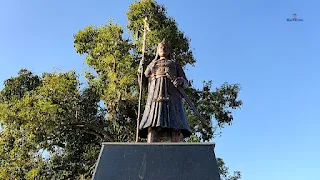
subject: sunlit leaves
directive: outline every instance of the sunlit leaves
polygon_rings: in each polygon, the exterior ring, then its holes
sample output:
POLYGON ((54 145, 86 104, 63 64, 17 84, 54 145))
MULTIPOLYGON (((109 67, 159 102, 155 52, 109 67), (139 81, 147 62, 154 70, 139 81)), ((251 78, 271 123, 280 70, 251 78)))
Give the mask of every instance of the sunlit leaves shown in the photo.
MULTIPOLYGON (((98 105, 100 98, 93 88, 85 88, 80 92, 78 78, 74 71, 54 73, 44 73, 41 78, 28 71, 24 70, 19 72, 27 72, 27 79, 25 73, 19 73, 19 76, 11 78, 6 81, 5 87, 1 92, 0 113, 0 117, 2 128, 0 139, 0 164, 2 168, 0 172, 0 177, 5 176, 22 179, 39 179, 40 175, 43 178, 48 176, 55 177, 57 171, 48 171, 46 175, 42 175, 49 166, 54 169, 54 159, 60 159, 69 158, 75 155, 81 159, 86 160, 87 166, 78 165, 82 168, 65 170, 65 164, 63 165, 59 164, 59 168, 64 169, 63 174, 69 174, 69 177, 76 177, 82 170, 84 175, 88 172, 83 169, 91 167, 95 160, 89 158, 87 154, 93 154, 97 155, 101 146, 101 141, 108 139, 103 135, 104 117, 104 113, 101 113, 98 105), (51 159, 45 160, 37 153, 44 150, 51 154, 51 159), (37 86, 29 82, 30 80, 37 82, 37 86), (99 137, 93 135, 99 133, 99 137), (63 152, 61 155, 61 148, 63 148, 63 152), (85 155, 86 158, 80 158, 85 155)), ((77 164, 80 160, 76 158, 73 162, 77 164)))
POLYGON ((230 167, 227 167, 223 159, 221 158, 217 158, 218 169, 220 174, 221 180, 237 180, 241 179, 241 173, 238 171, 234 171, 233 175, 230 175, 229 168, 230 167))
POLYGON ((116 110, 119 106, 119 102, 123 100, 132 100, 136 84, 135 67, 132 60, 132 56, 129 51, 132 49, 132 45, 129 40, 122 37, 123 33, 121 26, 110 21, 109 23, 100 27, 94 27, 90 26, 79 31, 74 37, 74 42, 77 53, 86 54, 86 63, 95 70, 97 76, 89 75, 91 83, 94 81, 94 85, 101 92, 102 100, 104 100, 108 109, 109 116, 108 117, 112 119, 115 116, 116 110))
POLYGON ((142 44, 142 36, 144 27, 143 22, 144 18, 147 17, 150 30, 147 36, 147 63, 149 63, 154 57, 156 50, 157 44, 162 41, 163 38, 165 38, 171 42, 173 51, 174 57, 183 66, 187 64, 194 65, 195 61, 192 51, 190 49, 190 39, 186 37, 184 33, 178 29, 178 25, 173 18, 168 16, 166 10, 164 6, 160 5, 154 0, 147 0, 143 1, 138 1, 131 4, 127 13, 127 17, 129 21, 127 26, 134 38, 134 42, 137 46, 137 48, 134 52, 138 53, 141 52, 142 44))

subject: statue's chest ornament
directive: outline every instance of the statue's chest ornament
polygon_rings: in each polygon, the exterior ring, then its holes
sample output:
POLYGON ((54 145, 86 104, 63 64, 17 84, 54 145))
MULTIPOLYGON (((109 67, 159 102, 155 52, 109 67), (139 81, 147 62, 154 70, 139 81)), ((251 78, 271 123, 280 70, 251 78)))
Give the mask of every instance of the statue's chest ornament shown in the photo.
POLYGON ((155 64, 152 69, 152 74, 153 72, 154 76, 160 77, 161 76, 165 76, 166 74, 166 72, 173 72, 175 71, 175 67, 173 62, 171 61, 166 60, 162 60, 160 61, 155 63, 155 64))
MULTIPOLYGON (((152 68, 152 73, 151 80, 156 79, 161 77, 165 77, 167 76, 167 72, 175 72, 176 69, 175 66, 174 62, 170 60, 158 60, 160 61, 156 62, 152 68)), ((170 97, 167 91, 168 91, 167 86, 168 86, 170 82, 165 79, 161 82, 165 84, 159 85, 164 88, 160 92, 162 93, 157 94, 153 99, 153 101, 158 102, 168 103, 170 101, 170 97)))

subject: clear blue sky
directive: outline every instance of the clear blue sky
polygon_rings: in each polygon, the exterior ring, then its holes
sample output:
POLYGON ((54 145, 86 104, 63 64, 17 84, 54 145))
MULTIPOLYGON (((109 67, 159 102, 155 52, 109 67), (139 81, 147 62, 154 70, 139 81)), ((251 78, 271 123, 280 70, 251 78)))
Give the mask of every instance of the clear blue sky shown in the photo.
MULTIPOLYGON (((319 1, 276 0, 262 1, 245 0, 239 1, 176 1, 162 0, 158 2, 166 5, 169 15, 174 17, 185 34, 192 39, 191 44, 197 60, 196 67, 188 69, 186 73, 189 79, 194 79, 196 86, 200 88, 202 80, 214 80, 215 87, 225 82, 241 84, 242 90, 240 96, 244 103, 243 108, 234 113, 235 120, 233 126, 225 128, 221 137, 215 140, 216 144, 216 155, 224 158, 232 170, 241 170, 244 180, 319 180, 320 162, 319 124, 320 100, 320 73, 319 52, 320 34, 319 1), (297 13, 297 18, 302 18, 304 22, 287 22, 286 18, 292 18, 293 13, 297 13)), ((11 0, 0 2, 0 60, 1 64, 0 77, 1 82, 11 76, 15 76, 20 68, 27 68, 39 74, 46 71, 51 71, 55 68, 66 70, 76 69, 79 74, 86 67, 83 63, 83 57, 76 54, 73 45, 73 35, 79 30, 90 24, 98 26, 108 21, 111 17, 121 25, 125 25, 127 21, 125 13, 132 1, 90 1, 77 0, 61 1, 11 0)))

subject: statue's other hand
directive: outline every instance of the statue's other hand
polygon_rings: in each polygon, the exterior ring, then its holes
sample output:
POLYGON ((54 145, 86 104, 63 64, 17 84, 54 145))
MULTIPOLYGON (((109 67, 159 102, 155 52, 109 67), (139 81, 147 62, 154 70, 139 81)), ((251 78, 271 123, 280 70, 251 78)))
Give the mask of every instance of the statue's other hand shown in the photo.
POLYGON ((184 79, 180 77, 179 77, 175 79, 173 83, 175 87, 176 87, 180 86, 184 84, 184 79))

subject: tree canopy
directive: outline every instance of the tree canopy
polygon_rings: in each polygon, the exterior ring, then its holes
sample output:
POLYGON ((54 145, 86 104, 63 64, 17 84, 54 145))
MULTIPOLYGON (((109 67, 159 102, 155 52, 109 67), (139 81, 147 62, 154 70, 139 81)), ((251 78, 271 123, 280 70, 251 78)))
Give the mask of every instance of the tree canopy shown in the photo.
MULTIPOLYGON (((43 73, 40 77, 26 69, 19 70, 18 76, 7 79, 0 93, 0 121, 1 125, 0 136, 0 179, 69 179, 90 179, 101 147, 101 142, 134 142, 136 125, 139 87, 137 77, 137 71, 141 57, 143 20, 146 16, 150 28, 147 37, 146 65, 154 58, 157 45, 164 37, 173 44, 173 56, 183 66, 190 65, 194 66, 196 62, 190 47, 190 39, 181 31, 173 18, 168 16, 165 7, 152 0, 136 1, 128 7, 127 17, 129 21, 127 28, 132 35, 128 39, 123 36, 124 28, 111 20, 107 23, 98 27, 88 26, 78 31, 74 36, 74 46, 77 53, 85 56, 85 61, 92 70, 85 73, 88 86, 83 88, 75 71, 43 73)), ((224 83, 220 87, 212 88, 212 80, 205 80, 202 88, 196 88, 190 79, 187 93, 206 121, 199 121, 186 106, 189 122, 194 134, 186 140, 190 142, 211 141, 217 133, 217 129, 233 124, 232 110, 241 107, 242 101, 237 98, 241 85, 224 83)), ((224 179, 236 180, 241 176, 239 172, 229 176, 228 168, 220 157, 218 161, 220 173, 224 179)))

